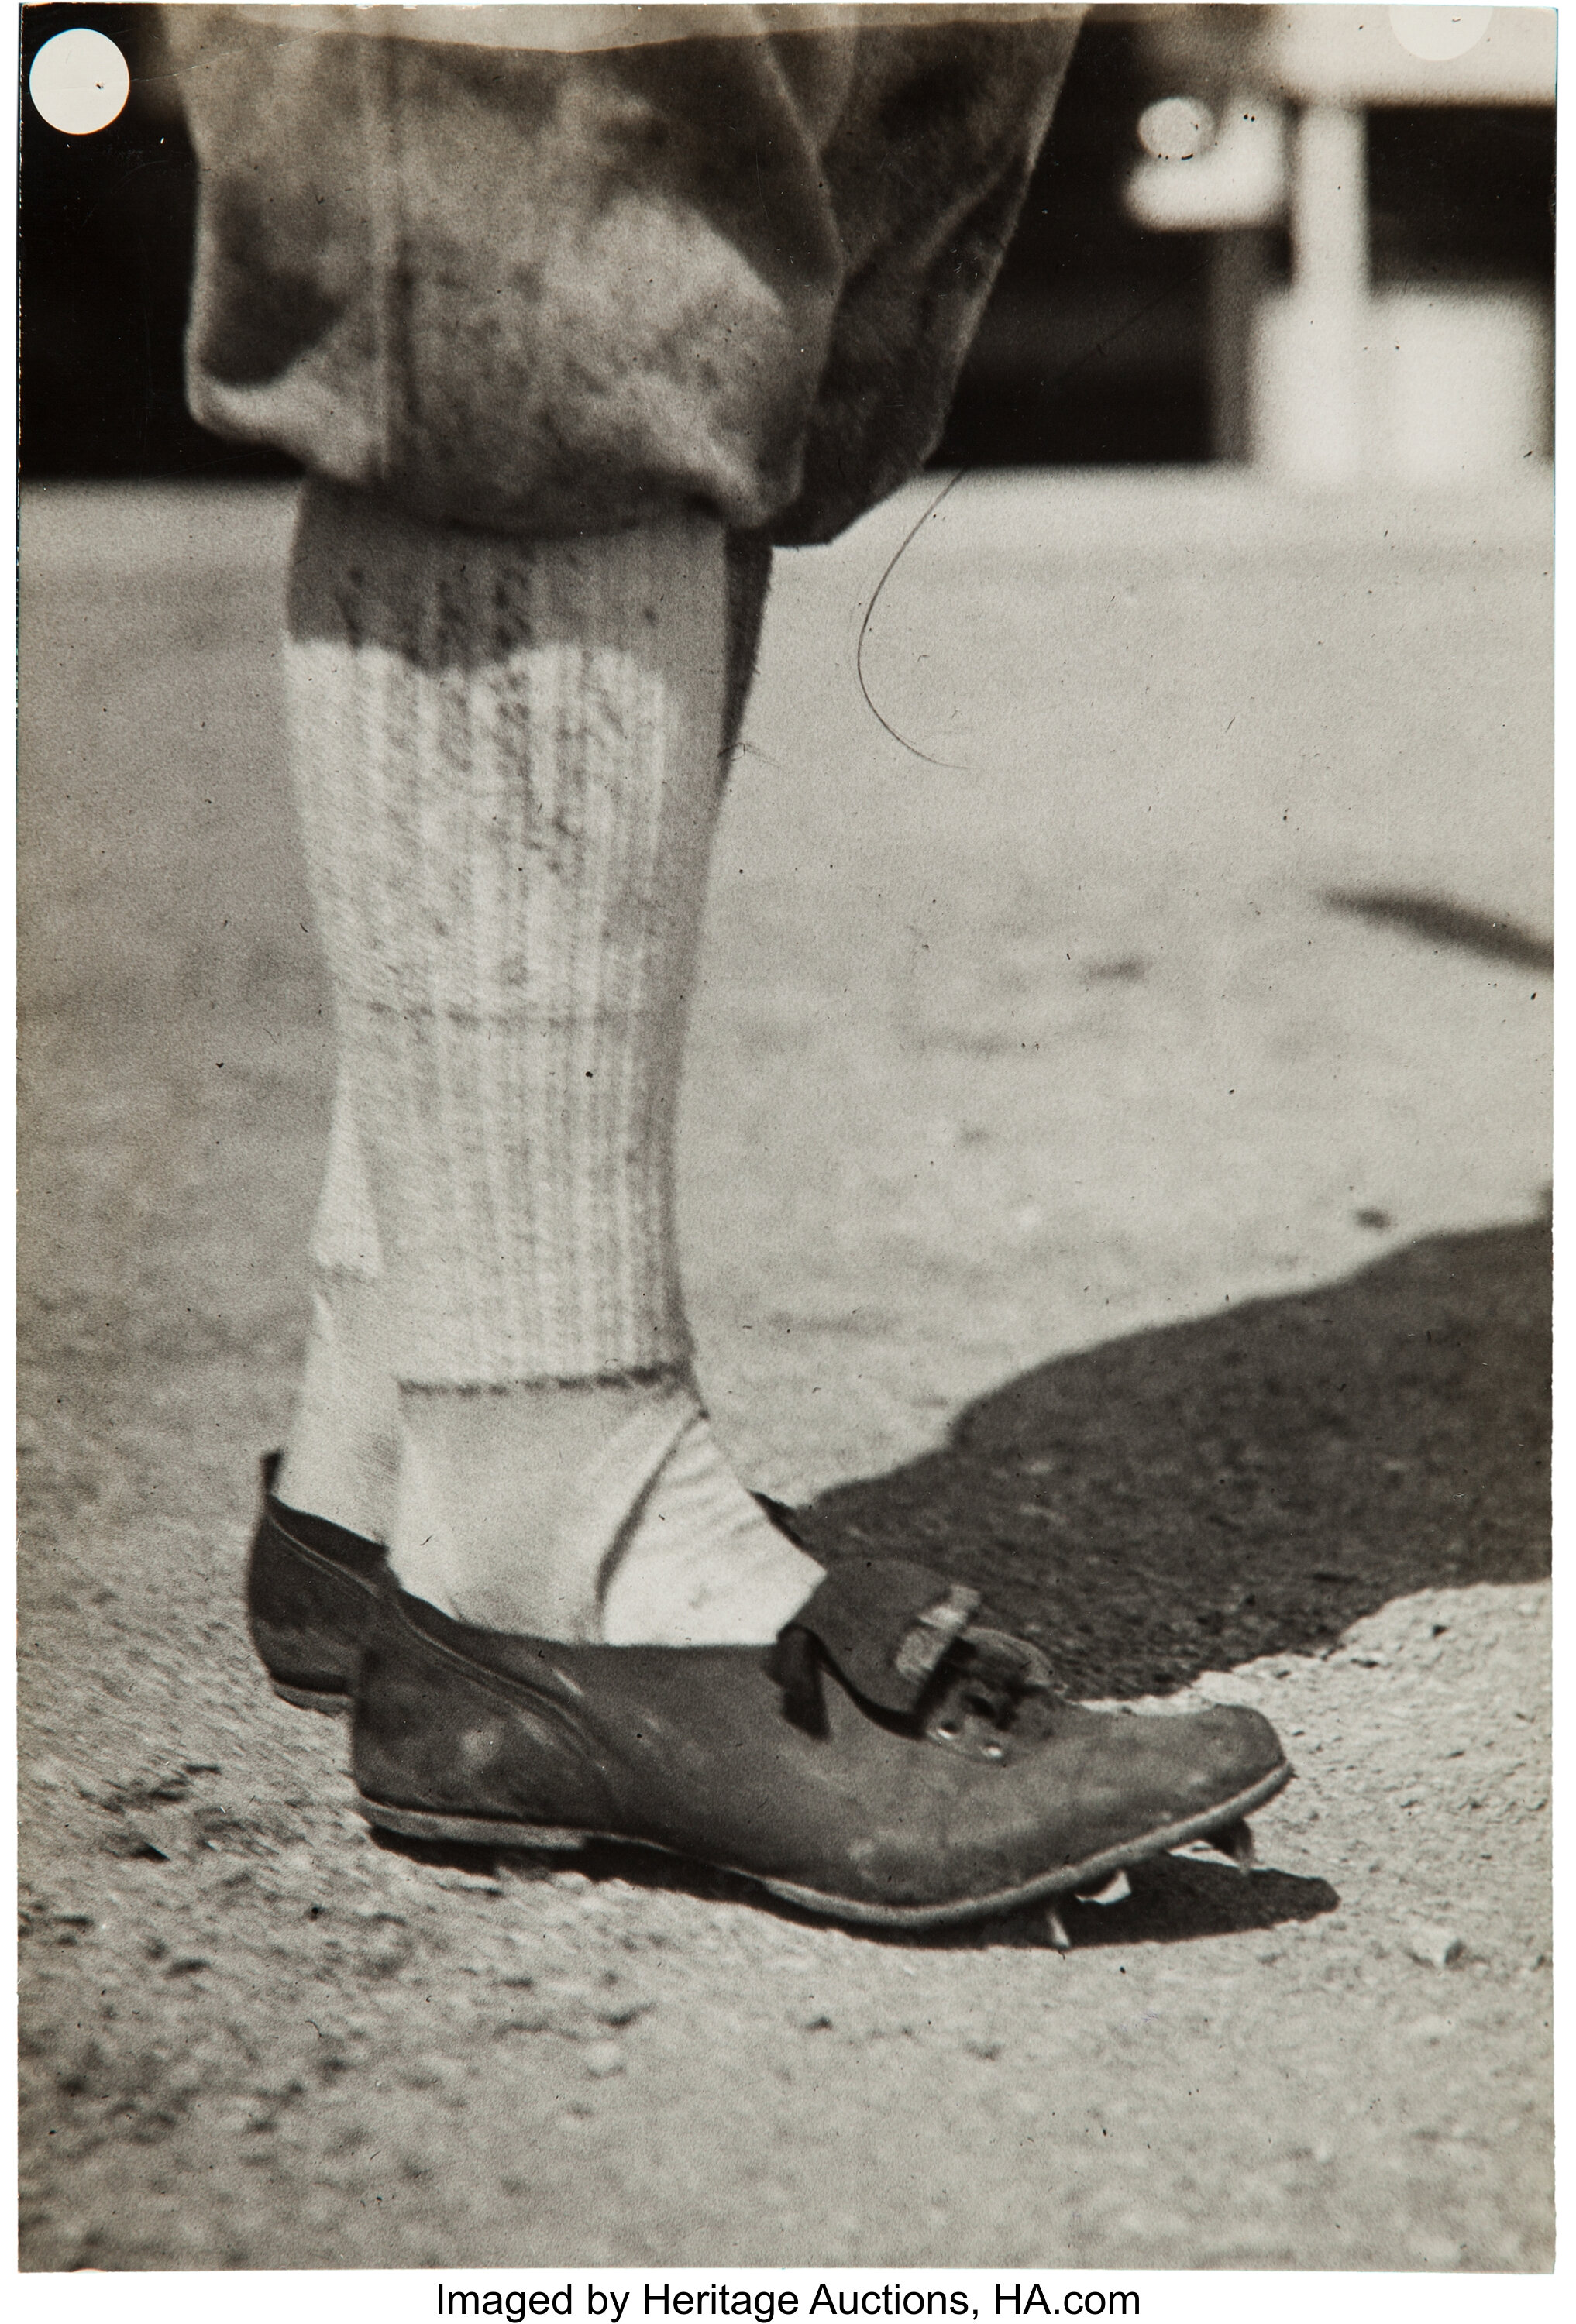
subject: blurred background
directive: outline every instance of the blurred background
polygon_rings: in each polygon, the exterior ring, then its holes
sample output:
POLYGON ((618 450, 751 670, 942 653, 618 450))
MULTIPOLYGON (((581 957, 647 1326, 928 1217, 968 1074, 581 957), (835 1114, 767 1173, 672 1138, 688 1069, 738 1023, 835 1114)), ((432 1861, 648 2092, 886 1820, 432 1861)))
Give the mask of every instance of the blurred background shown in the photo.
MULTIPOLYGON (((1052 134, 936 457, 939 466, 1254 464, 1289 479, 1483 483, 1551 453, 1555 16, 1553 10, 1126 5, 1092 8, 1052 134)), ((180 365, 195 201, 195 166, 151 5, 24 8, 23 71, 46 39, 72 25, 105 31, 127 55, 133 90, 120 118, 97 136, 63 136, 23 105, 21 259, 23 293, 22 458, 23 477, 281 476, 288 462, 208 437, 186 417, 180 365)))

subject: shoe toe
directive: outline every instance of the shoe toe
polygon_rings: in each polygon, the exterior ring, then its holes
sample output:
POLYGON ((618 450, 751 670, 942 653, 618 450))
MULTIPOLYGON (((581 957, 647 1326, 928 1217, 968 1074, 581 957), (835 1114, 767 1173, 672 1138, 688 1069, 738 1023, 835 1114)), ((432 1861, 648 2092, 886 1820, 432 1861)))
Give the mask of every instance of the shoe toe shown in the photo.
POLYGON ((1286 1754, 1270 1720, 1251 1707, 1220 1705, 1193 1716, 1202 1770, 1207 1770, 1207 1781, 1232 1795, 1249 1789, 1284 1766, 1286 1754))
POLYGON ((1277 1788, 1288 1772, 1280 1741, 1267 1720, 1252 1710, 1234 1706, 1176 1715, 1098 1712, 1069 1707, 1064 1743, 1077 1749, 1047 1750, 1043 1764, 1045 1784, 1052 1795, 1060 1797, 1075 1840, 1071 1853, 1091 1858, 1153 1840, 1163 1845, 1182 1828, 1203 1831, 1213 1821, 1246 1812, 1256 1794, 1277 1788))
POLYGON ((1203 1711, 1170 1718, 1134 1719, 1129 1724, 1141 1729, 1152 1775, 1148 1806, 1157 1824, 1189 1821, 1229 1809, 1240 1813, 1244 1801, 1287 1773, 1285 1751, 1272 1724, 1258 1712, 1245 1706, 1217 1706, 1203 1711))

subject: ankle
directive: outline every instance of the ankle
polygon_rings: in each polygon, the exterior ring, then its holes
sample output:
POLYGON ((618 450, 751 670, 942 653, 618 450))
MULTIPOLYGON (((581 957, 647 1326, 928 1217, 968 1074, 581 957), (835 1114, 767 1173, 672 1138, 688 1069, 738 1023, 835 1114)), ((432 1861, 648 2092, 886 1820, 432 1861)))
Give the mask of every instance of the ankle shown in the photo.
POLYGON ((402 1454, 390 1559, 404 1587, 458 1618, 488 1628, 584 1642, 678 1646, 767 1642, 815 1590, 822 1570, 779 1530, 728 1465, 687 1379, 669 1378, 401 1393, 402 1454))
POLYGON ((372 1540, 386 1540, 394 1508, 400 1444, 398 1404, 382 1351, 378 1284, 345 1277, 320 1285, 314 1295, 314 1316, 297 1403, 274 1485, 275 1498, 293 1509, 311 1514, 372 1540))
POLYGON ((650 1379, 605 1379, 460 1388, 404 1388, 400 1395, 401 1455, 390 1559, 403 1585, 458 1617, 488 1627, 584 1641, 598 1637, 601 1567, 668 1449, 700 1407, 687 1379, 663 1375, 650 1379))
POLYGON ((605 1644, 670 1646, 765 1644, 811 1596, 824 1576, 822 1568, 778 1527, 760 1501, 744 1489, 717 1443, 703 1412, 684 1434, 604 1569, 600 1634, 605 1644))

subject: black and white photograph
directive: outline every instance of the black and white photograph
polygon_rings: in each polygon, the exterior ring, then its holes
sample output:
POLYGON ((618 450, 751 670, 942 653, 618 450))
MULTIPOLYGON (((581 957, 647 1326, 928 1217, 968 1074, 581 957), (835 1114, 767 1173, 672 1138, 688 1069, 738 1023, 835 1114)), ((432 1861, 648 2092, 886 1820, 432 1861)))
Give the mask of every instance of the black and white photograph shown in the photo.
POLYGON ((1493 2276, 1508 2301, 1554 2268, 1551 1569, 1556 8, 1323 5, 84 5, 16 9, 18 85, 17 1259, 20 2266, 25 2275, 381 2271, 380 2315, 485 2314, 472 2271, 591 2317, 587 2281, 711 2270, 713 2309, 776 2324, 788 2270, 834 2316, 982 2316, 955 2271, 996 2272, 996 2314, 1161 2316, 1155 2275, 1384 2276, 1493 2276))

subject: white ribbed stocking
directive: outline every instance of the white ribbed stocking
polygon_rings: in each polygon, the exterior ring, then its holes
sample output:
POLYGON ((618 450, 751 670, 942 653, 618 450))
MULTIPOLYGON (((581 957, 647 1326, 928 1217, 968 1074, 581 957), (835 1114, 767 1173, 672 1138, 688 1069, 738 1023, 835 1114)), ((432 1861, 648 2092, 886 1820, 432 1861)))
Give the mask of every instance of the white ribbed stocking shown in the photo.
POLYGON ((341 1041, 341 1135, 363 1165, 376 1245, 378 1330, 401 1394, 401 1468, 390 1554, 406 1583, 469 1619, 576 1637, 663 1631, 686 1638, 770 1636, 814 1584, 818 1570, 770 1528, 712 1445, 694 1396, 672 1231, 672 1148, 678 1073, 720 780, 727 632, 723 529, 701 514, 590 540, 517 540, 422 523, 368 497, 313 483, 305 492, 291 579, 287 671, 299 797, 341 1041))

